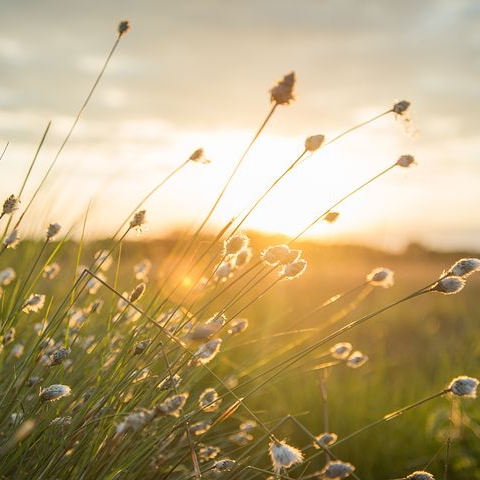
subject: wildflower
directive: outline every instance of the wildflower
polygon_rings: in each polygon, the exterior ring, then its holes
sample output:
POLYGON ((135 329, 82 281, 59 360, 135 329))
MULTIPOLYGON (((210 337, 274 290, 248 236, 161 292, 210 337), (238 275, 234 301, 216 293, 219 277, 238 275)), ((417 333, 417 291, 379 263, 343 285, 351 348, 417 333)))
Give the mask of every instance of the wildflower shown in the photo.
POLYGON ((16 329, 13 327, 11 327, 5 334, 3 337, 2 344, 4 346, 6 346, 11 343, 15 340, 16 329))
POLYGON ((339 480, 348 477, 356 469, 352 464, 340 461, 329 461, 324 468, 320 473, 320 478, 326 478, 335 480, 339 480))
POLYGON ((242 234, 238 234, 231 237, 224 242, 224 255, 236 254, 243 249, 248 247, 249 239, 246 235, 242 234))
POLYGON ((89 279, 89 280, 86 285, 86 286, 88 293, 93 295, 97 293, 99 289, 102 285, 102 283, 100 280, 106 281, 106 280, 105 276, 101 274, 97 274, 98 279, 94 277, 89 279))
POLYGON ((12 194, 4 201, 2 212, 0 216, 0 218, 5 215, 8 215, 12 213, 18 209, 20 201, 19 198, 12 194))
POLYGON ((146 288, 146 284, 142 282, 138 285, 135 288, 131 293, 129 297, 129 299, 130 303, 134 303, 142 297, 144 293, 146 288))
POLYGON ((229 471, 233 469, 236 465, 236 461, 229 459, 223 459, 219 460, 214 463, 212 468, 217 471, 229 471))
POLYGON ((116 433, 121 434, 125 433, 129 431, 135 432, 145 427, 149 423, 151 422, 154 417, 154 412, 150 410, 144 409, 140 409, 136 411, 129 414, 125 418, 121 423, 116 426, 116 433))
POLYGON ((173 388, 177 388, 180 384, 182 380, 181 376, 174 373, 173 375, 169 375, 162 380, 157 386, 160 390, 169 390, 173 388))
POLYGON ((208 431, 211 427, 212 424, 210 420, 204 420, 191 425, 189 428, 190 433, 197 436, 202 435, 208 431))
POLYGON ((189 395, 186 391, 185 393, 174 395, 168 398, 161 403, 156 406, 155 409, 157 415, 170 415, 176 417, 180 417, 180 411, 185 404, 189 395))
POLYGON ((231 442, 239 446, 244 446, 251 442, 254 438, 249 432, 245 431, 239 431, 239 432, 232 434, 228 437, 231 442))
POLYGON ((142 227, 146 222, 146 210, 141 210, 134 214, 133 218, 130 223, 130 229, 135 229, 139 232, 140 232, 142 227))
POLYGON ((25 349, 25 345, 23 343, 19 342, 13 346, 11 351, 10 353, 10 357, 19 359, 23 354, 25 349))
POLYGON ((479 384, 479 380, 475 378, 465 376, 461 376, 453 379, 448 388, 452 393, 456 395, 461 397, 472 398, 476 398, 476 390, 479 384))
POLYGON ((358 368, 365 364, 368 360, 368 356, 367 356, 363 354, 359 351, 354 351, 348 358, 346 363, 348 367, 353 368, 358 368))
POLYGON ((58 274, 60 270, 60 267, 58 263, 51 263, 53 264, 46 265, 43 272, 43 278, 50 280, 54 279, 58 274))
POLYGON ((44 379, 38 376, 32 376, 27 379, 26 385, 27 387, 31 387, 38 384, 39 383, 44 379))
POLYGON ((71 389, 68 385, 54 384, 44 389, 40 389, 40 398, 45 401, 55 401, 71 394, 71 389))
POLYGON ((133 384, 140 382, 144 380, 149 376, 150 370, 147 368, 143 368, 143 369, 137 372, 135 372, 135 375, 132 381, 133 384))
POLYGON ((70 354, 72 349, 63 347, 58 350, 50 354, 51 366, 55 366, 61 364, 70 354))
POLYGON ((228 278, 232 276, 234 268, 231 258, 227 260, 223 261, 215 268, 213 276, 213 280, 216 282, 225 282, 228 278))
POLYGON ((338 437, 335 433, 323 433, 315 437, 315 441, 313 443, 314 448, 318 449, 321 448, 325 448, 333 444, 337 441, 338 437))
POLYGON ((249 324, 248 319, 235 319, 230 322, 228 333, 231 335, 235 335, 243 332, 247 329, 249 324))
POLYGON ((100 313, 104 303, 104 301, 102 298, 98 298, 92 302, 85 310, 85 313, 89 314, 96 313, 100 313))
POLYGON ((465 282, 464 278, 457 276, 449 276, 439 280, 433 287, 431 287, 430 291, 434 291, 442 293, 447 295, 451 294, 455 294, 462 290, 465 286, 465 282))
POLYGON ((150 339, 146 339, 136 343, 133 354, 136 355, 138 355, 144 353, 144 352, 152 342, 152 340, 150 339))
POLYGON ((146 259, 133 266, 133 269, 135 274, 135 278, 138 280, 147 281, 147 278, 152 266, 151 262, 147 259, 146 259))
POLYGON ((410 102, 404 100, 395 103, 392 109, 393 112, 399 115, 401 115, 406 112, 410 105, 410 102))
POLYGON ((219 337, 218 339, 213 339, 201 345, 198 349, 193 356, 197 364, 206 364, 210 362, 217 354, 219 352, 222 341, 219 337))
POLYGON ((72 417, 70 416, 67 416, 63 417, 57 417, 53 419, 50 423, 51 426, 67 426, 71 424, 72 422, 72 417))
POLYGON ((290 280, 297 278, 303 274, 306 269, 307 265, 306 261, 302 259, 295 261, 291 263, 286 264, 283 268, 281 273, 281 277, 285 279, 290 280))
POLYGON ((393 286, 394 282, 394 272, 387 268, 383 267, 379 267, 374 269, 367 275, 366 279, 371 285, 386 288, 393 286))
POLYGON ((286 75, 269 91, 271 95, 271 102, 280 105, 287 105, 294 101, 296 97, 294 91, 296 80, 295 74, 293 71, 286 75))
POLYGON ((408 168, 412 165, 416 164, 416 162, 413 156, 411 155, 403 155, 401 156, 400 156, 396 163, 396 165, 404 168, 408 168))
POLYGON ((252 252, 251 248, 247 247, 245 248, 244 248, 238 252, 235 258, 235 267, 240 268, 244 266, 248 263, 249 263, 253 255, 252 252))
POLYGON ((275 245, 268 248, 261 253, 262 257, 265 263, 270 266, 285 265, 285 264, 293 262, 299 258, 301 251, 299 250, 292 250, 286 245, 275 245))
POLYGON ((212 459, 216 458, 219 453, 220 453, 220 449, 218 447, 212 446, 206 446, 204 447, 199 449, 198 454, 199 458, 203 461, 211 460, 212 459))
POLYGON ((215 389, 211 388, 206 388, 201 394, 199 398, 199 405, 201 409, 206 412, 212 412, 216 411, 219 407, 222 400, 218 398, 218 394, 215 389))
POLYGON ((45 295, 37 294, 32 294, 24 303, 22 306, 22 311, 26 313, 33 312, 38 312, 43 308, 45 301, 45 295))
POLYGON ((17 230, 16 228, 12 230, 10 234, 3 239, 3 244, 5 248, 15 248, 18 244, 20 240, 19 235, 18 228, 17 230))
POLYGON ((406 480, 435 480, 434 476, 431 474, 425 471, 416 471, 406 477, 406 480))
POLYGON ((347 359, 350 354, 353 348, 351 344, 352 343, 346 342, 336 343, 333 347, 330 348, 330 352, 334 358, 341 359, 347 359))
POLYGON ((49 224, 49 225, 46 231, 46 239, 47 241, 51 240, 58 234, 61 229, 61 225, 57 223, 52 223, 54 224, 49 224))
POLYGON ((339 212, 329 211, 323 218, 323 220, 329 223, 333 223, 337 220, 340 215, 340 213, 339 212))
POLYGON ((126 33, 130 30, 130 23, 128 20, 124 20, 120 22, 118 26, 118 30, 119 36, 121 36, 126 33))
POLYGON ((16 273, 14 269, 10 267, 8 267, 1 271, 0 272, 0 285, 4 286, 8 285, 14 281, 16 277, 16 273))
POLYGON ((452 276, 465 277, 470 275, 475 272, 480 270, 480 259, 476 258, 466 258, 457 261, 450 269, 446 275, 452 276))
POLYGON ((211 163, 211 161, 205 157, 205 153, 203 148, 198 148, 200 149, 195 150, 189 158, 188 160, 194 162, 203 164, 207 164, 211 163))
POLYGON ((275 473, 281 473, 282 470, 290 467, 296 464, 302 463, 304 458, 302 453, 300 450, 285 443, 285 441, 271 440, 269 447, 269 452, 271 459, 273 467, 275 473))
POLYGON ((111 251, 106 249, 102 249, 97 251, 94 255, 94 269, 99 269, 104 272, 108 271, 113 264, 113 260, 111 256, 111 251))
POLYGON ((325 139, 324 135, 316 135, 312 136, 309 136, 305 141, 305 150, 309 152, 313 152, 320 148, 323 143, 325 139))

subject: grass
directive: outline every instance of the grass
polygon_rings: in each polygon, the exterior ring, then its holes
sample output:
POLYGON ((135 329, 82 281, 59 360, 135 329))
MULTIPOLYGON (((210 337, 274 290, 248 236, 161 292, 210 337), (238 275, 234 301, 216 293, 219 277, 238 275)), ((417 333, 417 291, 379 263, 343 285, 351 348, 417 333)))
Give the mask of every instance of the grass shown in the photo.
MULTIPOLYGON (((190 231, 157 241, 131 242, 130 237, 146 223, 142 205, 190 161, 202 161, 194 154, 148 192, 107 241, 73 241, 71 231, 58 233, 52 225, 45 239, 23 239, 15 250, 6 241, 15 227, 21 231, 23 217, 45 185, 99 83, 110 59, 129 26, 122 22, 116 41, 55 157, 41 179, 32 179, 30 174, 48 132, 47 128, 17 196, 22 196, 26 183, 35 180, 37 188, 22 210, 4 206, 2 248, 0 252, 0 310, 2 345, 0 356, 0 472, 2 478, 171 479, 334 478, 329 472, 340 458, 346 473, 335 478, 378 479, 405 479, 416 470, 428 470, 438 479, 472 479, 480 474, 478 438, 480 411, 477 403, 453 394, 449 384, 456 375, 477 375, 480 351, 475 314, 480 281, 473 276, 460 294, 447 296, 436 292, 453 262, 472 253, 440 254, 413 247, 400 256, 365 248, 302 242, 302 235, 315 223, 326 219, 357 193, 395 168, 409 168, 414 158, 404 156, 370 179, 358 179, 358 185, 321 214, 312 211, 313 221, 292 238, 273 238, 251 232, 247 238, 236 234, 247 217, 286 175, 294 175, 296 166, 326 146, 388 114, 404 116, 409 102, 399 102, 384 112, 350 128, 325 144, 319 135, 267 189, 244 213, 232 212, 232 220, 211 235, 208 223, 235 175, 278 106, 286 106, 294 100, 294 73, 285 76, 271 91, 272 108, 226 181, 207 215, 190 231), (351 368, 352 357, 336 359, 329 350, 337 342, 349 342, 370 359, 358 368, 351 368), (395 271, 396 284, 390 289, 375 285, 366 275, 381 264, 395 271), (312 441, 324 431, 339 435, 335 443, 315 449, 312 441), (44 275, 45 268, 55 262, 61 267, 54 279, 44 275), (142 274, 138 266, 146 257, 153 269, 142 274), (25 302, 35 294, 42 295, 29 312, 25 302), (7 279, 7 267, 13 269, 16 277, 7 279), (248 328, 238 326, 247 318, 248 328)), ((85 228, 88 214, 75 227, 85 228)))

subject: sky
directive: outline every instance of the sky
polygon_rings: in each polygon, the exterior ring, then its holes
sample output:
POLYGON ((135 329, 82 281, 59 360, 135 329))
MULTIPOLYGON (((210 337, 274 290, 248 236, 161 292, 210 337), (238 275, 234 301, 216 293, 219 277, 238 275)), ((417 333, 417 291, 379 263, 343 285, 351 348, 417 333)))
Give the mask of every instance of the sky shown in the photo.
POLYGON ((0 149, 9 141, 7 152, 0 162, 0 193, 4 197, 18 191, 48 121, 53 123, 21 201, 25 204, 55 155, 116 38, 117 22, 129 18, 132 30, 124 35, 88 106, 25 223, 26 234, 41 231, 49 221, 80 228, 88 207, 87 234, 106 237, 117 228, 142 197, 201 146, 212 164, 188 164, 146 203, 149 226, 145 239, 197 224, 213 203, 237 161, 271 107, 268 91, 283 75, 293 70, 297 73, 297 101, 291 105, 278 107, 208 224, 214 230, 247 208, 302 151, 305 137, 323 133, 327 139, 390 108, 396 100, 410 100, 410 122, 389 114, 311 156, 254 211, 244 227, 294 235, 341 197, 396 161, 401 154, 413 154, 419 164, 408 170, 396 168, 338 208, 340 216, 335 224, 318 223, 306 235, 331 242, 364 243, 395 250, 415 241, 435 248, 480 250, 480 215, 475 211, 480 202, 480 88, 480 3, 476 0, 364 0, 300 0, 296 2, 280 0, 197 0, 193 1, 133 0, 72 1, 68 0, 1 0, 0 33, 0 149))

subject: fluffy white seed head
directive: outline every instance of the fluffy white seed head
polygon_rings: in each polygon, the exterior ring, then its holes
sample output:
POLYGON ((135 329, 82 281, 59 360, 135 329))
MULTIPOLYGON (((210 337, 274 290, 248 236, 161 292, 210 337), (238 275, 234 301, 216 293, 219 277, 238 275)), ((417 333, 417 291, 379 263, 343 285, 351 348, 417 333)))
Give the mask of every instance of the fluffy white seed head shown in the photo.
POLYGON ((480 259, 476 258, 465 258, 459 260, 451 267, 447 273, 447 275, 453 276, 466 277, 470 275, 475 272, 480 270, 480 259))
POLYGON ((298 449, 285 443, 285 441, 271 440, 269 447, 269 452, 272 463, 273 469, 275 473, 280 473, 284 470, 294 465, 302 463, 304 458, 302 452, 298 449))
POLYGON ((244 266, 249 263, 253 255, 252 250, 250 247, 245 247, 247 248, 244 248, 238 252, 235 258, 235 267, 240 268, 244 266))
POLYGON ((320 473, 320 478, 324 478, 334 480, 340 480, 349 476, 356 469, 353 465, 349 463, 340 461, 329 461, 324 468, 320 473))
POLYGON ((404 168, 408 168, 417 163, 412 155, 403 155, 401 156, 400 156, 396 163, 396 165, 401 167, 404 168))
POLYGON ((135 276, 136 279, 139 280, 143 281, 147 281, 152 265, 152 264, 149 259, 144 259, 144 260, 136 264, 133 268, 135 276))
POLYGON ((453 379, 450 384, 448 388, 454 395, 462 397, 471 398, 476 398, 476 391, 479 384, 479 380, 475 378, 464 376, 460 376, 453 379))
POLYGON ((401 115, 407 111, 411 103, 405 100, 403 100, 398 102, 397 102, 394 104, 392 109, 395 114, 401 115))
POLYGON ((315 135, 307 137, 305 141, 305 150, 309 152, 313 152, 319 149, 323 143, 325 139, 324 135, 318 134, 320 135, 315 135))
POLYGON ((19 208, 20 200, 12 194, 4 201, 2 212, 1 216, 11 214, 19 208))
POLYGON ((180 383, 181 383, 182 379, 178 374, 172 374, 174 375, 169 375, 162 380, 157 386, 160 390, 166 390, 173 389, 177 388, 180 383))
POLYGON ((228 333, 231 335, 235 335, 243 332, 247 329, 249 324, 248 319, 235 319, 230 322, 229 327, 228 333))
POLYGON ((368 356, 364 355, 363 353, 359 351, 354 351, 348 358, 346 362, 346 365, 351 368, 358 368, 365 364, 368 360, 368 356))
POLYGON ((416 471, 406 477, 407 480, 435 480, 434 476, 431 474, 425 471, 416 471))
POLYGON ((340 213, 339 212, 329 211, 323 218, 323 220, 329 223, 333 223, 337 220, 340 215, 340 213))
POLYGON ((102 249, 97 251, 94 255, 94 267, 99 269, 105 272, 109 270, 113 263, 113 259, 110 251, 106 249, 102 249))
POLYGON ((22 306, 22 311, 26 313, 33 312, 38 312, 44 307, 45 301, 46 296, 42 294, 32 294, 24 303, 22 306))
POLYGON ((280 105, 287 105, 294 101, 296 97, 294 90, 296 81, 296 77, 293 71, 283 77, 270 91, 271 97, 271 102, 280 105))
POLYGON ((439 280, 431 289, 431 291, 435 291, 446 295, 455 294, 459 292, 463 289, 465 285, 465 281, 463 277, 453 276, 449 276, 439 280))
POLYGON ((4 286, 8 285, 14 281, 16 277, 16 273, 14 269, 10 267, 8 267, 0 271, 0 285, 4 286))
POLYGON ((370 272, 367 276, 366 279, 371 285, 375 286, 379 286, 383 288, 390 288, 394 283, 394 272, 388 268, 382 267, 377 267, 370 272))
POLYGON ((138 285, 135 288, 131 293, 129 297, 129 301, 132 303, 136 302, 138 300, 142 297, 144 293, 146 288, 146 284, 142 282, 138 285))
POLYGON ((291 263, 286 264, 283 268, 281 273, 281 277, 288 280, 292 280, 299 277, 303 274, 307 267, 307 262, 302 259, 295 261, 291 263))
POLYGON ((126 416, 122 422, 116 426, 116 433, 119 434, 125 433, 129 431, 135 432, 140 430, 150 423, 154 417, 154 412, 150 410, 143 409, 139 409, 138 411, 133 412, 126 416))
POLYGON ((42 275, 44 279, 50 280, 54 279, 58 274, 60 271, 60 265, 57 263, 53 263, 51 264, 45 266, 45 267, 42 275))
POLYGON ((223 261, 216 267, 214 271, 213 278, 214 282, 224 282, 233 275, 233 272, 235 268, 233 261, 233 257, 223 261))
POLYGON ((284 264, 286 259, 289 258, 290 252, 290 248, 286 245, 275 245, 269 247, 261 253, 261 255, 265 263, 270 266, 275 266, 280 264, 284 264))
POLYGON ((128 20, 124 20, 119 23, 117 31, 118 31, 119 36, 121 36, 128 32, 130 29, 130 23, 128 20))
POLYGON ((353 349, 351 343, 347 342, 341 342, 336 344, 330 348, 330 352, 334 358, 341 359, 347 359, 353 349))
POLYGON ((54 224, 49 224, 49 225, 46 231, 46 240, 51 240, 59 233, 61 229, 61 225, 57 223, 52 223, 54 224))
POLYGON ((133 218, 130 222, 130 228, 133 229, 137 229, 138 232, 146 222, 146 210, 141 210, 134 214, 133 218))
POLYGON ((180 412, 187 400, 189 395, 187 391, 183 393, 179 394, 169 397, 155 408, 157 415, 170 415, 176 417, 180 417, 180 412))
POLYGON ((338 437, 337 434, 333 433, 327 433, 327 432, 319 435, 315 437, 315 441, 313 443, 314 448, 318 449, 321 448, 325 448, 333 444, 337 441, 338 437))
POLYGON ((221 403, 222 399, 219 399, 218 394, 214 388, 206 388, 201 394, 199 398, 199 405, 201 409, 205 412, 212 412, 216 411, 219 407, 221 403))
POLYGON ((227 255, 236 254, 242 250, 248 247, 249 243, 249 239, 246 235, 242 234, 238 234, 231 237, 224 242, 224 254, 227 255))
POLYGON ((11 231, 9 235, 6 236, 3 240, 3 244, 5 248, 15 248, 18 244, 20 240, 18 229, 17 230, 16 228, 11 231))
POLYGON ((218 338, 217 339, 213 339, 201 345, 195 353, 194 358, 197 364, 206 364, 213 360, 220 350, 221 345, 222 343, 222 339, 218 338))
POLYGON ((212 467, 214 470, 222 472, 223 471, 229 471, 233 469, 236 465, 236 461, 229 459, 222 459, 215 462, 212 467))
POLYGON ((45 401, 55 401, 60 399, 71 394, 71 389, 69 386, 60 384, 53 384, 46 388, 40 390, 40 398, 45 401))

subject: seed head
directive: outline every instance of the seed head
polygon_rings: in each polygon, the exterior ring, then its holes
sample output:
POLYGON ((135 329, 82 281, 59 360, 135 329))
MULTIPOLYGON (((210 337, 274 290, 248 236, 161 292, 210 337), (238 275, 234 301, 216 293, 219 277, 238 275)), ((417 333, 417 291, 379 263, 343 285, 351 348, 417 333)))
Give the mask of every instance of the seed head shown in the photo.
POLYGON ((240 431, 249 432, 253 431, 257 426, 257 422, 256 422, 253 420, 246 420, 246 421, 241 423, 239 427, 240 431))
POLYGON ((53 264, 46 265, 43 272, 43 278, 50 280, 54 279, 58 274, 60 271, 60 265, 57 263, 51 263, 53 264))
POLYGON ((363 353, 359 351, 354 351, 348 358, 346 363, 348 367, 353 368, 358 368, 365 364, 368 360, 368 356, 364 355, 363 353))
POLYGON ((449 276, 439 280, 430 290, 442 293, 448 295, 457 293, 463 289, 465 285, 465 281, 463 277, 455 276, 449 276))
POLYGON ((374 269, 367 275, 366 279, 371 285, 375 286, 379 286, 384 288, 388 288, 394 285, 394 272, 387 268, 383 267, 379 267, 374 269))
POLYGON ((239 446, 244 446, 251 442, 254 438, 249 432, 245 431, 240 431, 232 434, 228 437, 231 442, 239 446))
POLYGON ((297 278, 303 274, 306 269, 307 265, 306 261, 302 259, 295 261, 291 263, 286 264, 283 268, 281 273, 281 277, 285 279, 290 280, 297 278))
POLYGON ((223 459, 219 460, 214 463, 212 468, 217 471, 223 472, 224 471, 229 471, 233 469, 236 465, 236 461, 229 459, 223 459))
POLYGON ((248 263, 249 263, 252 257, 252 249, 249 247, 245 248, 244 248, 237 253, 235 260, 235 267, 240 268, 244 266, 248 263))
POLYGON ((130 227, 131 229, 135 229, 140 232, 142 227, 146 222, 146 210, 141 210, 134 214, 134 215, 130 223, 130 227))
POLYGON ((447 275, 452 276, 466 277, 470 275, 475 272, 480 270, 480 259, 476 258, 466 258, 457 261, 450 269, 447 273, 447 275))
POLYGON ((207 364, 216 356, 220 349, 222 342, 223 341, 219 338, 213 339, 201 345, 198 349, 193 356, 195 363, 200 364, 207 364))
POLYGON ((329 211, 323 218, 323 220, 329 223, 334 223, 338 218, 340 214, 341 213, 337 212, 329 211))
POLYGON ((32 294, 24 303, 22 306, 22 311, 26 313, 32 312, 36 312, 40 311, 43 307, 45 302, 45 295, 41 294, 32 294))
POLYGON ((199 148, 192 153, 188 160, 198 163, 204 164, 208 164, 212 161, 208 159, 205 157, 205 152, 203 148, 199 148))
POLYGON ((63 397, 71 395, 71 389, 68 385, 54 384, 44 389, 40 389, 40 398, 45 401, 55 401, 63 397))
POLYGON ((152 340, 150 339, 144 339, 146 340, 139 341, 135 346, 133 354, 136 355, 138 355, 144 353, 145 351, 152 342, 152 340))
POLYGON ((5 286, 9 285, 12 281, 14 281, 16 277, 16 273, 14 269, 10 267, 8 267, 1 271, 0 272, 0 285, 5 286))
POLYGON ((271 98, 271 102, 280 105, 287 105, 294 101, 296 97, 294 90, 295 85, 296 81, 295 73, 293 71, 286 75, 270 90, 271 98))
POLYGON ((461 376, 453 379, 448 388, 454 394, 461 397, 472 398, 476 398, 476 390, 479 384, 479 380, 475 378, 465 376, 461 376))
POLYGON ((215 389, 211 388, 206 388, 201 394, 199 398, 199 405, 201 409, 205 412, 212 412, 216 411, 219 407, 222 400, 218 398, 218 394, 215 389))
POLYGON ((434 476, 431 474, 425 471, 416 471, 406 477, 407 480, 435 480, 434 476))
POLYGON ((2 341, 2 345, 5 346, 6 346, 11 343, 15 340, 16 329, 13 327, 11 327, 5 334, 2 341))
POLYGON ((130 30, 130 23, 128 20, 124 20, 120 22, 118 26, 118 30, 119 36, 121 36, 126 33, 130 30))
POLYGON ((160 390, 167 390, 178 387, 182 380, 180 376, 178 374, 174 374, 171 376, 169 375, 162 380, 157 386, 160 390))
POLYGON ((238 234, 231 237, 224 242, 224 255, 236 254, 242 250, 248 247, 249 239, 246 235, 242 234, 238 234))
POLYGON ((138 280, 147 281, 148 273, 149 275, 152 265, 150 261, 151 260, 146 259, 133 266, 133 269, 135 274, 135 278, 138 280))
POLYGON ((271 440, 269 447, 269 452, 273 467, 275 473, 281 473, 283 469, 286 469, 294 465, 302 463, 304 459, 302 452, 298 449, 285 443, 285 441, 271 440))
POLYGON ((207 461, 216 458, 217 456, 220 452, 220 448, 219 448, 215 446, 206 446, 204 447, 199 449, 198 453, 199 457, 202 461, 207 461))
POLYGON ((106 249, 101 249, 103 250, 98 250, 94 255, 94 267, 99 269, 104 272, 108 271, 111 266, 112 266, 113 262, 112 256, 111 255, 111 251, 110 251, 106 249))
POLYGON ((395 114, 401 115, 405 113, 408 109, 411 103, 405 100, 403 100, 398 102, 397 102, 394 104, 392 109, 395 114))
POLYGON ((63 347, 50 354, 50 361, 51 361, 50 365, 53 366, 60 365, 70 354, 72 349, 63 347))
POLYGON ((132 303, 136 302, 138 300, 142 297, 144 293, 146 288, 146 284, 142 282, 138 285, 135 288, 131 293, 129 297, 129 301, 132 303))
POLYGON ((12 194, 4 201, 2 212, 0 216, 8 215, 12 213, 18 209, 19 208, 20 200, 12 194))
POLYGON ((320 148, 323 143, 325 139, 324 135, 316 135, 312 136, 309 136, 305 141, 305 150, 309 152, 313 152, 320 148))
POLYGON ((199 436, 199 435, 203 435, 205 433, 211 428, 212 424, 211 420, 205 420, 190 425, 189 431, 193 434, 199 436))
POLYGON ((187 400, 189 395, 186 391, 185 393, 180 394, 169 397, 163 402, 159 404, 155 407, 155 411, 157 415, 170 415, 176 417, 180 417, 180 412, 187 400))
POLYGON ((325 448, 333 444, 337 441, 338 437, 337 434, 333 433, 323 433, 315 437, 315 441, 313 443, 314 448, 318 449, 321 448, 325 448))
POLYGON ((333 347, 330 348, 330 352, 334 358, 340 359, 344 359, 348 358, 348 357, 352 351, 353 347, 352 347, 351 343, 346 342, 336 343, 333 347))
POLYGON ((49 224, 49 225, 46 231, 46 239, 47 241, 51 240, 58 234, 61 229, 61 225, 57 223, 52 223, 54 224, 49 224))
POLYGON ((231 258, 223 261, 216 267, 214 271, 213 278, 214 282, 224 282, 233 275, 233 271, 235 267, 231 258))
POLYGON ((249 324, 248 319, 235 319, 231 321, 229 325, 230 327, 228 331, 229 335, 235 335, 241 333, 247 329, 249 324))
POLYGON ((324 468, 320 473, 320 478, 325 478, 333 480, 339 480, 348 477, 356 469, 353 465, 349 463, 340 461, 329 461, 324 468))
POLYGON ((412 155, 403 155, 401 156, 400 156, 396 163, 396 165, 404 168, 408 168, 413 165, 417 163, 412 155))
POLYGON ((284 265, 295 261, 299 258, 301 254, 301 250, 292 250, 286 245, 274 245, 276 246, 271 246, 262 252, 262 257, 265 263, 270 266, 284 265))
POLYGON ((20 240, 19 235, 18 228, 17 230, 16 228, 11 231, 9 235, 4 238, 3 243, 4 247, 7 248, 15 248, 18 244, 20 240))
POLYGON ((130 431, 135 432, 140 430, 153 420, 154 416, 154 412, 150 410, 144 409, 140 409, 136 411, 129 414, 121 423, 116 426, 116 433, 121 434, 130 431))

